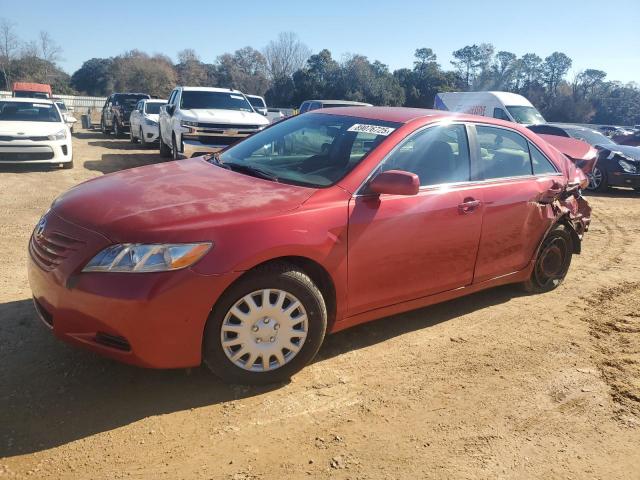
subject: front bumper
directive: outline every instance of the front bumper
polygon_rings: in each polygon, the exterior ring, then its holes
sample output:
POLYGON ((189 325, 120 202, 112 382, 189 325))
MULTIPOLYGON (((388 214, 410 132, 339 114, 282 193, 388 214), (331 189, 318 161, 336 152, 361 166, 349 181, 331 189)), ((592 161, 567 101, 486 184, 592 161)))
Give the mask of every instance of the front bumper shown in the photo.
POLYGON ((99 235, 75 226, 50 213, 47 216, 47 230, 55 232, 62 230, 75 238, 83 236, 82 241, 74 246, 75 250, 54 266, 43 266, 42 259, 35 254, 31 245, 28 266, 28 276, 37 312, 56 337, 67 342, 90 350, 107 357, 126 363, 149 368, 180 368, 200 365, 203 333, 207 318, 217 299, 239 273, 205 276, 188 269, 169 272, 137 274, 115 273, 80 273, 81 266, 109 241, 99 235))
POLYGON ((0 163, 5 164, 56 164, 72 162, 72 144, 70 138, 65 140, 41 142, 15 140, 6 142, 0 142, 0 163))
POLYGON ((214 153, 219 151, 227 147, 227 145, 215 145, 207 144, 194 140, 184 138, 182 142, 183 147, 183 151, 182 153, 185 157, 189 158, 206 154, 210 153, 214 153))
POLYGON ((142 134, 144 135, 144 139, 146 143, 153 143, 159 141, 159 129, 158 125, 151 125, 144 124, 142 127, 142 134))

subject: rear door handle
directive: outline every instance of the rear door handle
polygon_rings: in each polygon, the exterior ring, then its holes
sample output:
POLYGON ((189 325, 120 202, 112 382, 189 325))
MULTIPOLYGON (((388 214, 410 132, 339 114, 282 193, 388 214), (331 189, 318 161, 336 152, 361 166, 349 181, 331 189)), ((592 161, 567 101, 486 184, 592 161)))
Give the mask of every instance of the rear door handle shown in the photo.
POLYGON ((474 212, 481 204, 481 202, 473 198, 465 198, 463 202, 458 205, 458 211, 462 214, 466 214, 474 212))

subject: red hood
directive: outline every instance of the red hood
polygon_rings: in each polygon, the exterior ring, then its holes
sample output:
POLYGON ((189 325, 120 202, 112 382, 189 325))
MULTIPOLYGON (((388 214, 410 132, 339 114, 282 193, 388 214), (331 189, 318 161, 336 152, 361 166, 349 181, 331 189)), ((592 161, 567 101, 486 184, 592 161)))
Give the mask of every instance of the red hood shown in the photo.
POLYGON ((538 136, 544 140, 567 157, 586 174, 590 173, 598 157, 598 150, 586 142, 572 138, 564 137, 553 135, 539 134, 538 136))
POLYGON ((262 217, 295 209, 311 196, 315 189, 281 184, 230 171, 210 164, 201 158, 163 163, 122 171, 87 181, 67 191, 54 202, 53 209, 58 215, 68 221, 103 234, 115 242, 188 241, 207 240, 209 229, 227 223, 233 223, 253 217, 262 217))

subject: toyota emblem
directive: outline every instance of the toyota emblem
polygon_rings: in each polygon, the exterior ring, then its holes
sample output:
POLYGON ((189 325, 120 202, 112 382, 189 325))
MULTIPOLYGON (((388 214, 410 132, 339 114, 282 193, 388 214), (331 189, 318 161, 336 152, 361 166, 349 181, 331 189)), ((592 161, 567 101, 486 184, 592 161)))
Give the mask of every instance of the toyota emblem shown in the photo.
POLYGON ((44 216, 38 223, 35 229, 35 236, 40 239, 43 235, 46 225, 46 219, 44 216))

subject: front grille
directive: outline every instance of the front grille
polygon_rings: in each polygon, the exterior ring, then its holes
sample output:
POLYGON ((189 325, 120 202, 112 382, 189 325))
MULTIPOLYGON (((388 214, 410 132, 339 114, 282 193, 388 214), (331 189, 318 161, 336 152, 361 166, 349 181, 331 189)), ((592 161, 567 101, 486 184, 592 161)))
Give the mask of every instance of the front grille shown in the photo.
POLYGON ((5 151, 0 151, 0 161, 19 161, 42 160, 48 160, 54 158, 54 152, 51 150, 43 152, 31 152, 13 151, 9 152, 5 151))
POLYGON ((232 124, 222 124, 216 123, 198 122, 198 128, 224 129, 245 130, 256 130, 260 128, 260 125, 254 125, 232 124))
POLYGON ((5 136, 0 136, 0 141, 8 141, 6 142, 17 140, 28 140, 36 142, 47 141, 49 137, 43 136, 11 136, 3 135, 5 136))
POLYGON ((58 232, 44 232, 39 235, 32 234, 29 245, 29 252, 36 263, 43 269, 47 271, 51 271, 63 261, 68 255, 82 246, 85 243, 58 232))
POLYGON ((48 325, 53 328, 53 316, 34 298, 33 302, 37 312, 42 320, 48 325))
POLYGON ((218 136, 200 136, 196 137, 199 142, 206 145, 227 146, 231 145, 238 141, 239 141, 246 137, 240 137, 236 136, 232 137, 218 136))
POLYGON ((131 349, 129 342, 125 338, 121 336, 113 335, 102 332, 97 332, 95 338, 95 342, 108 347, 124 351, 130 351, 131 349))

